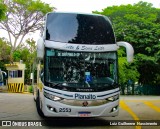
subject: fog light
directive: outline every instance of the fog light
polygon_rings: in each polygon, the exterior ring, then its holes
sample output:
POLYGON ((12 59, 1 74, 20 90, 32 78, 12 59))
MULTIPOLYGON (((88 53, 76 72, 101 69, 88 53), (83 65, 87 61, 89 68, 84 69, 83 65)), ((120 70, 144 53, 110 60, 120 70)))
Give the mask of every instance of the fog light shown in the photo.
POLYGON ((118 107, 118 106, 114 107, 113 107, 111 111, 112 112, 113 112, 117 111, 118 107))
POLYGON ((53 111, 53 108, 50 108, 51 111, 53 111))
POLYGON ((113 111, 116 111, 118 109, 114 108, 113 107, 113 111))
POLYGON ((47 106, 50 111, 57 113, 57 112, 56 108, 52 107, 48 105, 49 106, 47 106))

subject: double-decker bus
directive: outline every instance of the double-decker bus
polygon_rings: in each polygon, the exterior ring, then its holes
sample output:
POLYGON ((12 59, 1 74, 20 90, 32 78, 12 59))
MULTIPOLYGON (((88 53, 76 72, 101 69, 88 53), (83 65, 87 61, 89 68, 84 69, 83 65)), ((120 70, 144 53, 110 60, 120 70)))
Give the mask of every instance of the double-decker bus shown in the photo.
POLYGON ((116 42, 115 37, 110 20, 106 16, 94 14, 71 13, 57 12, 51 12, 46 15, 44 25, 41 36, 37 42, 37 57, 38 61, 37 70, 37 86, 34 87, 34 97, 36 101, 37 111, 40 116, 55 117, 88 117, 111 116, 117 116, 119 109, 119 102, 120 88, 118 84, 118 66, 117 59, 118 61, 117 51, 120 45, 126 47, 127 57, 128 61, 132 61, 133 57, 133 50, 132 46, 128 43, 124 42, 116 42))

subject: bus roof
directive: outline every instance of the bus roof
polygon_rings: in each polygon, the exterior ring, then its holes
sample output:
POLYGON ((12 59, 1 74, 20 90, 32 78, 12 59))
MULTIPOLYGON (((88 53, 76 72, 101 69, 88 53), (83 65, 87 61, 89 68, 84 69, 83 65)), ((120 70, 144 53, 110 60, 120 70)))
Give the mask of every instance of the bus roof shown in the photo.
POLYGON ((67 12, 60 11, 56 12, 57 11, 53 12, 50 12, 46 14, 55 13, 60 13, 73 14, 78 14, 91 15, 103 16, 105 15, 91 13, 79 12, 69 12, 65 11, 67 12))

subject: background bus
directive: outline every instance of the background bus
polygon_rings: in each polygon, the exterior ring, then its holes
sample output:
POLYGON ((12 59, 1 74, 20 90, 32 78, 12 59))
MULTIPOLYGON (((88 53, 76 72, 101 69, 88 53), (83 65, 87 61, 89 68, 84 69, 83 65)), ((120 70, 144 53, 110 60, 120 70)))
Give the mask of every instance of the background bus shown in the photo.
POLYGON ((5 72, 0 69, 0 86, 4 86, 4 80, 7 76, 6 72, 5 72))

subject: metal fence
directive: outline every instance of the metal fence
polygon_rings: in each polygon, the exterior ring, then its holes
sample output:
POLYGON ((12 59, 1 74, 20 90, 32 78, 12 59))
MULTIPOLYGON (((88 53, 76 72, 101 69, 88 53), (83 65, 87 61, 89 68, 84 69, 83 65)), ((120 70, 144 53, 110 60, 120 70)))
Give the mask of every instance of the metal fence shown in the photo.
MULTIPOLYGON (((133 85, 135 86, 128 85, 130 86, 125 86, 124 93, 126 95, 160 95, 160 85, 155 86, 157 85, 133 85)), ((121 92, 122 94, 122 91, 121 92)))

